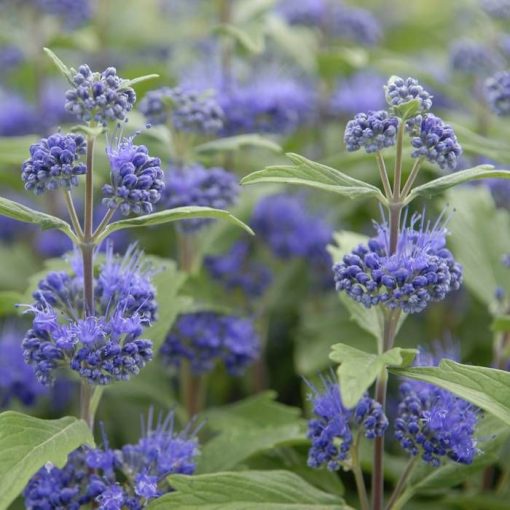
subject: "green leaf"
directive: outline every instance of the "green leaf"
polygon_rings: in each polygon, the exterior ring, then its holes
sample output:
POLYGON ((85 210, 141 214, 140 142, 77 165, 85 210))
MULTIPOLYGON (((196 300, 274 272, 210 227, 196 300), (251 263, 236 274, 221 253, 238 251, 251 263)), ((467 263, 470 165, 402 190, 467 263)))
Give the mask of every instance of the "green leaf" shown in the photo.
POLYGON ((232 6, 232 19, 234 19, 237 24, 243 24, 254 20, 254 19, 266 14, 270 10, 274 7, 276 0, 237 0, 232 6))
POLYGON ((43 230, 55 228, 65 233, 74 243, 78 243, 78 239, 73 232, 70 225, 65 221, 61 219, 39 211, 34 210, 21 204, 6 198, 0 197, 0 215, 8 217, 21 222, 36 224, 43 230))
POLYGON ((43 50, 46 54, 52 61, 58 69, 68 81, 73 86, 73 74, 70 68, 62 62, 58 56, 52 51, 48 48, 44 47, 43 50))
POLYGON ((15 291, 0 291, 0 316, 10 315, 16 313, 16 305, 22 303, 23 299, 23 294, 15 291))
POLYGON ((231 24, 223 24, 216 27, 213 31, 213 33, 230 37, 240 44, 244 48, 249 52, 255 54, 259 54, 263 52, 265 46, 264 35, 264 27, 260 24, 253 24, 254 26, 240 28, 231 24))
POLYGON ((491 325, 491 330, 495 332, 506 332, 510 331, 510 315, 502 315, 504 316, 499 316, 495 318, 491 325))
POLYGON ((328 494, 310 485, 298 476, 287 471, 247 471, 236 473, 220 473, 198 476, 190 476, 176 475, 169 477, 169 482, 176 491, 163 496, 147 505, 149 510, 165 510, 169 508, 177 508, 181 510, 349 510, 342 499, 335 495, 328 494))
POLYGON ((156 257, 149 257, 156 268, 162 268, 151 280, 156 289, 156 298, 158 305, 158 320, 144 332, 144 336, 153 342, 153 348, 154 352, 158 351, 178 314, 181 312, 183 305, 187 303, 182 301, 178 294, 187 277, 186 273, 178 272, 174 261, 166 259, 160 259, 156 257))
POLYGON ((115 231, 130 228, 142 227, 154 225, 159 225, 182 220, 199 218, 222 219, 230 222, 242 228, 250 234, 254 234, 251 228, 240 220, 227 211, 206 207, 191 206, 176 208, 158 212, 153 214, 130 218, 112 223, 106 227, 97 240, 99 242, 115 231))
POLYGON ((417 352, 415 349, 404 349, 397 347, 390 350, 382 354, 373 354, 365 352, 345 344, 334 344, 330 355, 330 359, 340 364, 337 370, 337 374, 339 379, 339 386, 343 404, 348 408, 353 408, 359 401, 365 392, 375 381, 382 371, 388 367, 396 367, 409 366, 412 362, 417 352))
POLYGON ((401 118, 403 122, 411 118, 416 116, 420 111, 421 107, 421 103, 419 99, 414 99, 405 103, 392 107, 393 112, 397 117, 401 118))
POLYGON ((293 161, 294 165, 285 165, 271 166, 251 174, 242 179, 241 184, 275 183, 298 184, 336 193, 348 197, 352 199, 362 197, 374 197, 384 203, 386 199, 378 188, 372 185, 351 177, 335 169, 307 159, 302 156, 288 152, 287 156, 293 161))
POLYGON ((491 178, 510 179, 510 171, 504 170, 495 170, 493 166, 489 165, 481 165, 472 168, 452 173, 426 183, 413 189, 405 201, 406 205, 419 196, 423 196, 426 198, 430 198, 437 194, 441 193, 449 188, 474 180, 491 178))
POLYGON ((484 367, 463 365, 450 360, 444 359, 438 367, 393 368, 389 370, 398 376, 424 381, 446 389, 497 417, 510 426, 510 372, 484 367))
POLYGON ((65 464, 69 453, 84 443, 93 445, 94 441, 91 432, 84 421, 71 417, 67 417, 56 420, 44 420, 32 417, 15 412, 10 411, 0 414, 0 489, 0 510, 5 510, 22 491, 32 476, 43 466, 49 462, 59 467, 65 464))
POLYGON ((228 137, 210 141, 197 146, 193 150, 198 154, 202 154, 224 152, 233 152, 245 147, 264 148, 277 153, 281 152, 282 148, 274 142, 257 134, 245 134, 241 135, 228 137))
POLYGON ((161 77, 157 74, 148 74, 150 75, 146 75, 131 79, 125 80, 122 81, 121 88, 133 87, 134 85, 150 80, 155 79, 161 77))

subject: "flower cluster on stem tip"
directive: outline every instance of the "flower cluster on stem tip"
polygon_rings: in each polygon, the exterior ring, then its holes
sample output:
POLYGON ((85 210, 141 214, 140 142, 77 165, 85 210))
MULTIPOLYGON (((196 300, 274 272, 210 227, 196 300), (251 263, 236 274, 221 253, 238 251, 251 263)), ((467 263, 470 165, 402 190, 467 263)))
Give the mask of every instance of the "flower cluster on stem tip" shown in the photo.
POLYGON ((447 231, 439 218, 433 226, 425 220, 424 215, 415 214, 411 219, 410 224, 402 228, 395 252, 391 254, 389 244, 389 232, 387 223, 375 224, 377 236, 372 238, 365 244, 361 244, 333 267, 336 290, 345 292, 353 299, 368 308, 380 304, 390 309, 398 308, 407 313, 415 313, 423 311, 430 302, 443 300, 448 293, 459 288, 462 282, 462 267, 454 259, 452 254, 446 247, 446 239, 447 231))
POLYGON ((360 400, 354 409, 346 409, 342 402, 338 382, 331 377, 326 377, 322 379, 323 388, 320 390, 309 383, 311 391, 309 398, 312 402, 314 416, 308 423, 308 436, 312 443, 309 451, 308 466, 315 468, 325 466, 331 471, 339 470, 343 462, 349 458, 354 439, 355 428, 361 429, 367 439, 372 439, 383 436, 388 425, 388 421, 380 404, 366 395, 360 400))
POLYGON ((156 318, 157 306, 155 300, 155 290, 149 280, 153 270, 142 261, 142 253, 132 245, 122 259, 114 255, 111 246, 107 250, 105 262, 101 266, 95 282, 95 314, 85 316, 83 298, 83 278, 79 262, 74 262, 77 270, 74 274, 63 272, 51 272, 41 281, 33 294, 34 302, 26 311, 34 315, 32 327, 27 333, 23 341, 25 362, 33 367, 39 381, 44 384, 52 384, 55 370, 62 366, 68 366, 91 384, 104 385, 116 380, 125 380, 138 373, 145 364, 152 359, 152 341, 140 338, 144 329, 156 318))
POLYGON ((111 121, 126 121, 126 115, 132 108, 136 100, 136 94, 132 88, 125 85, 125 81, 119 77, 114 67, 109 67, 101 73, 94 72, 86 65, 81 65, 72 78, 73 87, 65 93, 66 100, 65 107, 67 111, 74 115, 83 122, 94 122, 104 125, 111 121))
POLYGON ((370 111, 367 113, 359 113, 355 115, 354 119, 348 122, 345 130, 344 141, 349 152, 356 151, 363 147, 367 153, 374 153, 380 151, 385 148, 395 145, 396 137, 399 121, 396 117, 392 117, 384 110, 378 111, 370 111))
POLYGON ((34 510, 57 508, 76 510, 90 504, 101 510, 140 510, 146 506, 147 501, 157 498, 171 490, 166 480, 167 476, 174 474, 192 475, 195 470, 195 459, 199 452, 198 443, 194 432, 187 429, 179 433, 175 431, 173 413, 168 414, 166 418, 159 417, 155 427, 153 423, 153 415, 151 410, 146 426, 143 424, 142 436, 137 443, 126 445, 118 450, 111 449, 105 436, 102 448, 81 447, 70 454, 64 467, 58 468, 50 463, 39 470, 29 482, 23 493, 27 509, 34 510))
POLYGON ((160 353, 168 364, 178 368, 183 360, 187 360, 191 365, 192 371, 196 374, 201 374, 209 372, 214 368, 217 362, 222 362, 225 366, 228 373, 232 375, 241 375, 248 366, 258 359, 260 352, 260 341, 251 319, 205 311, 181 315, 161 348, 160 353))
POLYGON ((115 139, 106 147, 111 170, 111 184, 105 184, 102 189, 103 195, 103 202, 108 208, 113 209, 119 208, 123 215, 127 215, 131 212, 137 214, 148 214, 152 212, 154 204, 160 200, 164 185, 164 174, 160 166, 161 162, 159 158, 149 156, 147 146, 133 144, 133 137, 120 139, 115 139))
POLYGON ((86 167, 84 163, 78 161, 80 156, 86 152, 86 142, 84 136, 77 134, 66 134, 56 133, 30 146, 30 158, 25 161, 22 166, 22 179, 27 190, 31 190, 36 194, 41 194, 49 190, 55 190, 61 187, 68 189, 78 185, 78 176, 86 174, 86 167))
POLYGON ((188 132, 207 135, 216 133, 222 129, 224 120, 224 113, 213 94, 207 91, 201 92, 182 87, 169 88, 165 87, 148 92, 140 103, 140 110, 146 117, 149 122, 154 125, 167 124, 171 121, 173 128, 178 131, 188 132))
MULTIPOLYGON (((477 442, 474 435, 480 412, 468 402, 439 387, 420 381, 406 381, 401 384, 400 389, 401 400, 398 409, 398 416, 395 423, 395 436, 403 448, 413 456, 420 456, 425 462, 435 466, 440 465, 441 459, 446 457, 458 463, 465 464, 470 464, 479 451, 477 447, 477 442)), ((415 366, 433 366, 438 364, 439 360, 429 353, 421 351, 415 361, 415 366)))
MULTIPOLYGON (((226 209, 236 203, 240 190, 237 177, 232 173, 219 167, 206 168, 199 164, 191 164, 183 167, 171 167, 167 174, 163 200, 164 206, 169 209, 185 206, 202 206, 220 209, 226 209)), ((212 219, 191 219, 180 222, 178 228, 185 232, 194 232, 211 223, 212 219)))

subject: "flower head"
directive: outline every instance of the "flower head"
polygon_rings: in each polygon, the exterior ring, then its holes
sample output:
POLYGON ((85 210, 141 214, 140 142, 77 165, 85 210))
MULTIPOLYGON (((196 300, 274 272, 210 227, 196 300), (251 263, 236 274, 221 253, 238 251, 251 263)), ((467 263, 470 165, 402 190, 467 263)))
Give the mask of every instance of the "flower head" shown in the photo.
POLYGON ((442 119, 430 113, 422 117, 416 136, 413 137, 411 142, 414 149, 412 153, 413 158, 424 157, 431 162, 437 164, 442 170, 454 170, 457 165, 458 159, 462 153, 462 148, 459 143, 452 127, 448 124, 444 123, 442 119))
POLYGON ((118 207, 123 215, 133 214, 150 214, 153 210, 153 205, 161 199, 161 193, 164 188, 163 172, 160 167, 161 163, 159 158, 151 157, 146 146, 133 144, 133 138, 125 138, 109 146, 107 150, 111 171, 111 183, 103 185, 103 203, 111 209, 118 207))
POLYGON ((356 114, 354 118, 347 123, 344 136, 344 141, 349 152, 356 151, 363 147, 367 153, 373 153, 394 145, 396 141, 396 136, 399 123, 398 118, 390 116, 385 110, 378 111, 369 111, 367 114, 361 113, 356 114))
POLYGON ((381 304, 390 309, 400 308, 407 313, 415 313, 423 311, 430 302, 443 300, 449 292, 459 289, 462 279, 462 268, 454 259, 452 254, 446 247, 446 228, 440 225, 440 220, 432 227, 425 220, 423 216, 413 215, 409 226, 402 227, 395 252, 390 254, 388 225, 376 225, 378 235, 355 249, 333 267, 336 290, 346 292, 351 298, 369 308, 375 305, 381 304), (417 224, 419 229, 415 230, 417 224))
POLYGON ((240 240, 233 244, 229 251, 222 255, 210 256, 206 256, 204 260, 204 265, 206 269, 213 278, 221 283, 225 288, 233 291, 238 290, 252 298, 256 298, 262 296, 272 280, 272 274, 269 268, 253 259, 251 246, 249 242, 240 240))
POLYGON ((500 116, 505 116, 510 115, 510 72, 504 71, 506 72, 499 72, 485 80, 485 94, 486 100, 493 112, 500 116))
POLYGON ((90 0, 31 0, 31 3, 40 11, 45 14, 51 15, 61 19, 66 29, 74 29, 79 27, 88 21, 92 16, 92 6, 90 0))
MULTIPOLYGON (((442 457, 447 457, 456 462, 464 464, 471 464, 478 451, 474 434, 480 413, 471 404, 447 391, 431 384, 417 381, 406 381, 400 385, 401 401, 398 408, 398 417, 395 424, 395 436, 405 450, 414 456, 420 455, 425 462, 435 466, 439 466, 442 457)), ((438 364, 436 357, 427 353, 420 353, 414 364, 418 366, 433 366, 438 364)))
POLYGON ((323 379, 323 387, 322 391, 311 385, 311 392, 308 397, 312 402, 314 418, 308 421, 308 436, 312 442, 308 458, 308 466, 318 468, 324 465, 331 471, 339 470, 343 461, 348 459, 353 441, 353 429, 357 426, 363 428, 365 437, 372 439, 383 436, 388 425, 388 421, 382 409, 381 405, 366 395, 361 399, 354 409, 346 409, 342 403, 338 383, 332 377, 323 379))
POLYGON ((81 65, 72 78, 73 87, 65 93, 66 100, 65 109, 84 122, 95 122, 105 125, 111 121, 126 121, 126 115, 132 108, 136 100, 135 91, 130 87, 125 85, 123 80, 118 76, 115 67, 110 67, 101 73, 94 72, 86 65, 81 65))
POLYGON ((296 2, 293 0, 280 0, 277 6, 277 10, 286 20, 290 25, 322 26, 326 20, 327 12, 327 0, 301 0, 300 2, 296 2))
POLYGON ((174 129, 178 131, 189 132, 201 134, 214 134, 223 128, 223 112, 214 95, 206 91, 201 92, 181 87, 172 88, 164 87, 158 90, 150 91, 140 103, 140 109, 150 123, 154 125, 161 124, 166 124, 171 120, 174 129))
POLYGON ((86 142, 82 135, 57 133, 42 139, 37 143, 30 146, 30 158, 25 161, 22 166, 22 179, 27 190, 31 190, 36 194, 40 194, 48 190, 54 190, 60 187, 68 189, 78 185, 78 176, 86 173, 86 165, 78 161, 80 155, 85 152, 86 142))
POLYGON ((178 367, 184 359, 191 364, 192 371, 197 374, 209 372, 214 368, 217 362, 223 362, 230 375, 238 375, 243 373, 248 365, 252 363, 259 357, 260 347, 260 340, 250 319, 220 314, 213 312, 196 312, 180 316, 159 352, 168 364, 178 367))
POLYGON ((505 20, 510 19, 510 0, 480 0, 480 5, 483 10, 490 16, 496 19, 503 19, 505 20))
POLYGON ((455 42, 450 49, 450 64, 453 70, 468 75, 486 75, 498 67, 499 62, 491 48, 477 41, 470 39, 462 39, 455 42))
POLYGON ((421 113, 427 112, 432 107, 432 97, 419 83, 416 79, 409 77, 405 79, 397 76, 392 76, 385 87, 385 92, 387 103, 391 106, 395 107, 415 99, 419 100, 420 110, 421 113))
POLYGON ((144 329, 156 316, 155 291, 150 282, 151 272, 141 263, 142 255, 131 246, 122 260, 113 256, 111 248, 107 250, 106 261, 101 267, 95 283, 95 302, 96 315, 85 316, 82 296, 83 283, 80 275, 63 272, 51 272, 41 281, 33 295, 35 303, 26 310, 34 315, 32 327, 23 340, 25 362, 34 368, 38 380, 44 384, 52 384, 55 370, 61 366, 67 365, 92 384, 107 384, 115 380, 124 380, 138 373, 145 364, 152 359, 152 341, 140 338, 144 329))
POLYGON ((369 11, 365 9, 355 7, 351 7, 343 4, 336 4, 326 16, 326 26, 333 35, 360 44, 370 46, 377 44, 382 39, 382 29, 380 24, 376 17, 369 11))
MULTIPOLYGON (((240 190, 237 177, 232 173, 218 167, 206 168, 198 164, 194 164, 179 168, 171 168, 168 173, 163 201, 166 208, 171 209, 186 206, 202 206, 220 209, 226 209, 236 203, 240 190)), ((186 232, 194 232, 211 223, 211 219, 191 219, 180 222, 179 228, 186 232)))
POLYGON ((13 93, 5 91, 0 91, 0 136, 8 137, 25 135, 36 132, 38 124, 37 114, 35 108, 22 97, 13 93))

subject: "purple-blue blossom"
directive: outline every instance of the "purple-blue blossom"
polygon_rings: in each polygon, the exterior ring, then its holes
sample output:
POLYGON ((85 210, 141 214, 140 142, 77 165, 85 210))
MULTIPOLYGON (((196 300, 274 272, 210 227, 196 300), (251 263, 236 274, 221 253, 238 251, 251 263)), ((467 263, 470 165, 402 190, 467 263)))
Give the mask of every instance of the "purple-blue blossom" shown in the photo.
POLYGON ((22 97, 9 91, 0 90, 0 136, 10 137, 11 136, 21 136, 37 132, 39 122, 37 117, 35 108, 22 97))
POLYGON ((110 248, 95 280, 95 315, 84 316, 82 270, 74 274, 65 272, 51 272, 39 282, 37 290, 33 293, 34 303, 27 308, 27 312, 34 314, 33 322, 23 341, 23 353, 25 362, 33 368, 39 381, 47 385, 53 383, 57 368, 68 366, 91 384, 104 385, 116 380, 125 380, 138 373, 152 357, 152 341, 140 338, 145 328, 156 318, 157 306, 155 300, 155 291, 150 282, 153 270, 143 262, 142 253, 131 246, 123 258, 115 256, 110 248))
POLYGON ((414 215, 409 225, 401 229, 395 253, 390 253, 389 240, 389 229, 386 223, 376 224, 377 236, 371 239, 365 244, 361 244, 334 266, 334 277, 337 291, 346 292, 348 296, 368 308, 381 304, 390 309, 399 308, 406 313, 415 313, 423 311, 431 302, 443 300, 449 292, 459 289, 462 282, 462 266, 456 262, 446 245, 447 230, 441 223, 440 219, 432 226, 426 221, 424 216, 414 215))
POLYGON ((136 100, 136 95, 133 89, 125 84, 125 80, 118 77, 115 67, 109 67, 101 73, 97 72, 92 72, 88 65, 81 65, 72 78, 73 87, 65 93, 65 109, 82 121, 88 123, 95 122, 106 126, 111 121, 125 121, 127 113, 131 110, 136 100))
POLYGON ((414 149, 411 155, 414 158, 424 157, 429 161, 436 164, 443 170, 454 170, 457 166, 458 159, 462 153, 462 148, 459 143, 452 127, 441 119, 430 113, 423 116, 412 137, 411 143, 414 149))
POLYGON ((271 270, 262 263, 254 259, 253 252, 253 245, 248 241, 240 240, 233 244, 231 248, 225 253, 220 255, 210 255, 205 257, 204 262, 204 267, 213 279, 217 281, 228 290, 241 292, 250 298, 257 298, 262 296, 272 281, 273 277, 271 270))
POLYGON ((493 49, 483 43, 477 41, 472 39, 461 39, 454 42, 450 49, 450 64, 453 70, 465 74, 470 75, 485 76, 499 67, 502 63, 493 49))
POLYGON ((382 38, 383 34, 382 28, 378 20, 369 10, 361 8, 348 6, 342 3, 337 3, 332 6, 326 14, 326 28, 333 36, 362 45, 373 46, 377 44, 382 38))
POLYGON ((327 0, 301 0, 297 2, 294 0, 280 0, 276 8, 277 12, 291 25, 302 25, 316 27, 320 27, 324 25, 327 18, 328 5, 327 0))
MULTIPOLYGON (((181 167, 171 166, 167 173, 166 184, 162 201, 166 210, 186 206, 200 206, 221 209, 228 209, 236 203, 240 191, 240 187, 236 175, 219 167, 207 168, 197 163, 181 167)), ((191 219, 180 222, 178 228, 185 232, 195 232, 215 220, 205 219, 191 219)))
POLYGON ((347 123, 344 135, 344 141, 349 152, 357 151, 363 147, 367 153, 374 153, 396 144, 396 136, 399 124, 399 119, 390 115, 384 110, 379 111, 369 111, 367 114, 361 113, 356 114, 354 118, 347 123))
POLYGON ((505 20, 510 19, 510 0, 479 0, 480 6, 488 15, 496 19, 501 19, 505 20))
POLYGON ((404 79, 398 76, 393 76, 388 81, 384 88, 387 103, 392 107, 395 107, 406 103, 413 100, 419 100, 419 111, 422 113, 429 111, 432 106, 432 97, 419 83, 416 79, 409 77, 404 79))
POLYGON ((353 410, 345 408, 342 402, 338 383, 332 377, 322 379, 322 389, 309 384, 311 392, 308 396, 312 403, 313 417, 308 423, 308 438, 312 441, 308 457, 308 465, 313 468, 319 468, 325 465, 329 471, 336 471, 340 469, 343 462, 348 460, 353 442, 353 435, 355 427, 362 428, 366 438, 371 439, 383 436, 388 425, 388 421, 380 404, 365 394, 353 410))
POLYGON ((484 92, 487 103, 493 112, 500 116, 506 116, 510 114, 510 72, 506 71, 501 71, 486 79, 484 86, 484 92))
POLYGON ((146 146, 133 144, 133 137, 116 140, 106 148, 110 166, 111 183, 103 185, 103 203, 110 209, 118 208, 123 215, 133 214, 150 214, 153 210, 154 204, 160 200, 164 185, 164 174, 160 166, 161 162, 159 158, 151 157, 146 146))
POLYGON ((78 134, 66 134, 56 133, 30 146, 30 158, 25 161, 22 166, 22 179, 25 185, 25 189, 32 191, 37 195, 49 190, 55 190, 61 187, 68 189, 79 184, 78 177, 86 173, 86 165, 79 161, 81 155, 85 154, 86 146, 85 138, 78 134))
MULTIPOLYGON (((439 387, 420 381, 404 381, 400 387, 401 401, 398 408, 398 416, 395 423, 395 436, 405 450, 413 456, 420 456, 425 462, 434 466, 440 466, 441 460, 445 457, 462 464, 471 464, 478 452, 475 430, 480 414, 478 410, 468 402, 439 387)), ((426 352, 420 352, 415 361, 415 366, 436 366, 440 360, 426 352)))
POLYGON ((205 311, 180 315, 160 350, 160 353, 167 364, 178 368, 184 360, 189 363, 194 374, 202 374, 212 371, 217 363, 223 363, 228 373, 232 375, 240 375, 260 356, 260 340, 251 319, 205 311))

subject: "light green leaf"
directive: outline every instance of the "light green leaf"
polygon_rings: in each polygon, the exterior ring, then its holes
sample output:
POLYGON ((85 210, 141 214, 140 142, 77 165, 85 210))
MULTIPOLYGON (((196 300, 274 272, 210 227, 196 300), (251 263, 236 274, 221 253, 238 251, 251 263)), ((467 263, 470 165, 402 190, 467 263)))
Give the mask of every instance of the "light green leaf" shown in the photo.
POLYGON ((22 491, 32 476, 43 466, 49 462, 59 467, 65 464, 69 453, 85 443, 93 445, 94 441, 91 432, 84 421, 71 417, 67 417, 56 420, 44 420, 32 417, 15 412, 9 411, 0 414, 0 510, 5 510, 22 491))
POLYGON ((79 241, 73 232, 70 225, 65 221, 61 219, 39 211, 34 210, 21 204, 6 198, 0 197, 0 215, 8 217, 21 222, 36 224, 43 230, 55 228, 65 233, 75 244, 79 241))
POLYGON ((133 87, 134 85, 150 80, 155 79, 161 77, 157 74, 148 74, 150 75, 146 75, 131 79, 125 80, 122 81, 121 88, 133 87))
POLYGON ((352 199, 362 197, 374 197, 384 203, 386 199, 378 188, 372 185, 351 177, 335 169, 307 159, 302 156, 288 152, 287 156, 293 161, 294 165, 285 165, 271 166, 251 174, 242 179, 241 184, 274 183, 299 184, 332 192, 348 197, 352 199))
POLYGON ((239 0, 232 4, 232 19, 234 19, 237 24, 243 24, 251 21, 254 19, 266 14, 270 10, 271 10, 276 2, 276 0, 239 0))
MULTIPOLYGON (((7 165, 21 165, 23 161, 27 159, 29 155, 29 147, 33 144, 37 142, 37 137, 28 135, 30 136, 10 137, 0 137, 0 163, 7 165)), ((8 182, 14 184, 18 184, 20 180, 20 173, 18 167, 14 171, 10 172, 6 169, 2 169, 0 173, 1 183, 8 182)))
POLYGON ((198 154, 202 154, 222 152, 233 152, 245 147, 264 148, 277 153, 281 152, 282 150, 280 146, 274 142, 257 134, 244 134, 242 135, 232 136, 210 141, 197 146, 193 150, 198 154))
POLYGON ((52 61, 58 69, 68 81, 73 86, 73 74, 71 69, 66 65, 60 59, 55 53, 48 48, 44 47, 43 50, 46 54, 52 61))
POLYGON ((503 315, 495 318, 491 325, 491 330, 495 332, 506 332, 510 331, 510 315, 503 315))
POLYGON ((495 292, 497 288, 510 289, 510 271, 501 262, 503 255, 510 252, 510 235, 503 234, 510 232, 510 217, 506 211, 496 208, 489 190, 484 186, 459 188, 448 192, 444 201, 455 211, 448 225, 451 234, 448 241, 456 258, 462 265, 464 269, 464 280, 471 293, 483 302, 490 308, 495 302, 495 292))
POLYGON ((444 388, 484 410, 510 425, 510 372, 484 367, 463 365, 450 360, 444 359, 438 367, 393 368, 389 370, 398 376, 424 381, 444 388))
POLYGON ((222 219, 230 222, 242 228, 250 234, 254 234, 251 228, 240 220, 227 211, 206 207, 190 206, 188 207, 182 207, 166 210, 147 215, 130 218, 114 222, 107 226, 97 240, 99 242, 115 231, 131 228, 159 225, 182 220, 199 218, 222 219))
POLYGON ((342 499, 335 495, 331 495, 321 491, 310 485, 298 476, 287 471, 278 471, 248 471, 236 473, 220 473, 198 476, 188 476, 176 475, 169 477, 169 481, 175 491, 149 503, 148 510, 165 510, 169 508, 177 508, 181 510, 349 510, 342 499))
POLYGON ((340 364, 337 371, 341 396, 343 404, 348 408, 353 408, 359 401, 367 389, 374 383, 376 379, 386 367, 396 367, 409 366, 412 362, 417 352, 415 349, 404 349, 397 347, 390 350, 382 354, 373 354, 362 351, 348 345, 342 343, 333 345, 330 355, 331 360, 340 364))
POLYGON ((392 107, 393 112, 397 117, 401 118, 403 122, 411 118, 416 116, 420 111, 421 107, 421 103, 419 99, 414 99, 405 103, 392 107))
POLYGON ((492 165, 481 165, 476 167, 452 173, 426 183, 420 186, 415 187, 406 199, 405 202, 406 205, 419 196, 423 196, 426 198, 430 198, 437 194, 441 193, 449 188, 474 180, 491 178, 510 179, 510 171, 504 170, 496 170, 492 165))
POLYGON ((265 47, 264 34, 264 28, 262 24, 254 24, 252 26, 240 28, 231 24, 223 24, 216 27, 213 31, 213 33, 230 37, 239 43, 244 48, 251 53, 256 54, 262 53, 265 47))
POLYGON ((22 303, 23 299, 23 294, 19 292, 13 291, 0 291, 0 316, 11 315, 16 313, 16 305, 22 303))

